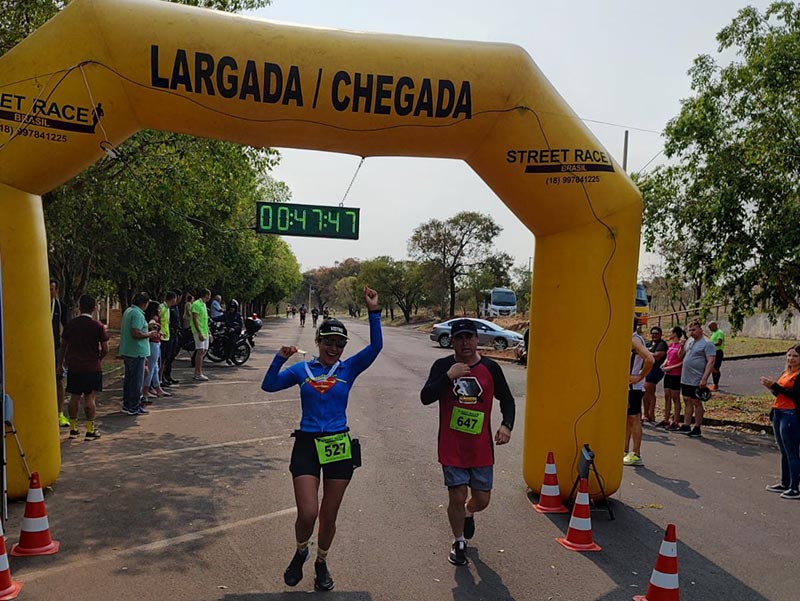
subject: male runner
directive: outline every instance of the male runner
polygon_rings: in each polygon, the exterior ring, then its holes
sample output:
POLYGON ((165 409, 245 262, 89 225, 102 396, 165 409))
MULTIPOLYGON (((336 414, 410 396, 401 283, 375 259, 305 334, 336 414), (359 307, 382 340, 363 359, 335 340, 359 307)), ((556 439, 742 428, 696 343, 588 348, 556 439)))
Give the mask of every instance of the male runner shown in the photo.
POLYGON ((439 359, 433 364, 428 379, 421 392, 422 403, 426 405, 439 401, 439 417, 438 454, 449 494, 448 517, 454 538, 448 559, 453 565, 462 566, 468 563, 466 555, 466 540, 473 537, 475 530, 474 514, 485 509, 489 505, 493 479, 494 452, 490 422, 493 398, 499 399, 502 416, 502 423, 495 434, 494 441, 498 446, 509 442, 515 418, 515 402, 500 366, 495 362, 480 355, 477 350, 478 340, 476 323, 469 319, 460 319, 452 323, 451 339, 455 355, 439 359))

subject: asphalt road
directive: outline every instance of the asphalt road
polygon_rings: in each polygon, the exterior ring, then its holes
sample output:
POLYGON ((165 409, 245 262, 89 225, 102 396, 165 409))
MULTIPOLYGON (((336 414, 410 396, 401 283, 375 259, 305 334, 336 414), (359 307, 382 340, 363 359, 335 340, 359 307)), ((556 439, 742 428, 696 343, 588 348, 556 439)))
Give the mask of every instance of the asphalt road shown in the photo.
MULTIPOLYGON (((797 601, 796 557, 799 505, 763 490, 776 480, 780 461, 772 442, 762 437, 704 429, 705 438, 697 440, 648 428, 642 452, 647 467, 626 469, 621 489, 613 496, 614 521, 603 510, 592 512, 593 534, 602 552, 582 554, 565 550, 553 540, 567 531, 569 515, 544 516, 532 511, 521 474, 522 428, 515 432, 510 444, 498 449, 492 505, 476 518, 477 532, 468 550, 471 565, 457 569, 445 560, 451 540, 445 514, 446 495, 436 457, 437 408, 422 406, 417 397, 432 361, 446 353, 413 329, 385 329, 385 349, 373 366, 358 379, 350 399, 349 422, 363 444, 364 466, 357 471, 339 516, 337 536, 328 560, 337 590, 320 594, 331 600, 584 600, 621 601, 645 592, 667 523, 677 524, 681 598, 685 601, 797 601)), ((14 578, 24 583, 21 599, 268 601, 302 599, 313 590, 312 565, 296 589, 285 587, 281 575, 293 552, 294 505, 288 465, 292 440, 288 435, 300 420, 297 390, 267 395, 259 389, 261 377, 276 348, 288 342, 312 350, 312 328, 299 329, 297 320, 269 320, 249 363, 241 368, 209 366, 209 383, 181 385, 173 398, 160 400, 148 416, 133 418, 115 412, 119 400, 104 400, 101 441, 63 440, 63 474, 46 498, 52 536, 62 543, 57 556, 10 559, 14 578)), ((524 411, 524 367, 502 365, 518 401, 519 425, 524 411)), ((7 545, 17 541, 24 502, 11 505, 7 545)), ((367 324, 351 323, 350 354, 366 342, 367 324)), ((181 358, 177 374, 188 382, 188 362, 181 358)), ((119 384, 110 383, 108 397, 118 397, 119 384)))

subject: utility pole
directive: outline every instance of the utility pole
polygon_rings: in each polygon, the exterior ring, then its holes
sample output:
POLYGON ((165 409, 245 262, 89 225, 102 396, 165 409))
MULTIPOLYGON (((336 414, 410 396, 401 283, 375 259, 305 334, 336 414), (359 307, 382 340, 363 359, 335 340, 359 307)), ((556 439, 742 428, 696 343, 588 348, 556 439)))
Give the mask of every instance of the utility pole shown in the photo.
POLYGON ((627 174, 627 165, 628 149, 629 131, 625 129, 624 136, 623 159, 623 169, 627 174))

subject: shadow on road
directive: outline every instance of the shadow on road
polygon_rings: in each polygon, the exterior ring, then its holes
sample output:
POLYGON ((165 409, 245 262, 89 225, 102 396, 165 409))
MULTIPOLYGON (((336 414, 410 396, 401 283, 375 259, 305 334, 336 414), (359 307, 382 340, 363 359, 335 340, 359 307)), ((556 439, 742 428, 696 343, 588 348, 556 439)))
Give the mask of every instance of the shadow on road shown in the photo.
MULTIPOLYGON (((226 595, 220 597, 220 601, 267 601, 296 600, 301 598, 308 599, 310 593, 305 591, 290 591, 292 592, 272 593, 255 593, 226 595)), ((326 600, 335 601, 371 601, 372 597, 369 592, 357 591, 335 591, 321 593, 326 600)))
POLYGON ((499 575, 480 559, 479 547, 470 545, 467 549, 467 555, 479 578, 477 582, 472 567, 455 569, 455 578, 457 585, 452 591, 454 601, 477 601, 481 600, 514 601, 514 597, 510 593, 499 575))
MULTIPOLYGON (((603 511, 592 511, 592 531, 594 542, 603 547, 600 553, 582 553, 584 558, 593 561, 618 587, 593 601, 630 601, 633 595, 645 594, 664 534, 663 529, 633 508, 616 500, 612 501, 616 519, 611 521, 603 511)), ((712 561, 681 542, 681 530, 679 525, 677 534, 678 540, 678 565, 681 593, 688 598, 710 601, 741 600, 754 601, 770 601, 712 561)), ((568 514, 549 514, 548 518, 566 533, 570 518, 568 514)), ((506 599, 502 595, 483 598, 506 599)))

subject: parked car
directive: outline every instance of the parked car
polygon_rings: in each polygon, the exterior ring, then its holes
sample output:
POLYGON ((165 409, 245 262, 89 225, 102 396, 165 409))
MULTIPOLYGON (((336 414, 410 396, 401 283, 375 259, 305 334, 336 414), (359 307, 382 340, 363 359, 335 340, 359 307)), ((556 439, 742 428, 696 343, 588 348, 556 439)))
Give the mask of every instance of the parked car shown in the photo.
MULTIPOLYGON (((498 350, 503 350, 509 347, 514 347, 519 345, 523 340, 523 336, 516 332, 505 329, 489 321, 481 319, 470 318, 476 325, 478 333, 479 346, 491 346, 498 350)), ((434 325, 430 335, 430 339, 436 342, 443 348, 447 348, 451 347, 451 341, 450 336, 452 323, 458 319, 463 318, 455 318, 445 322, 434 325)))

